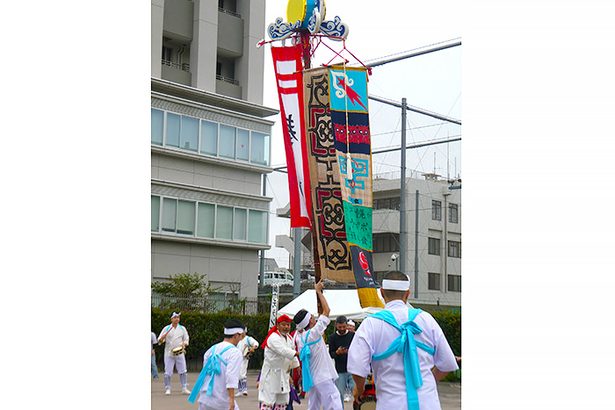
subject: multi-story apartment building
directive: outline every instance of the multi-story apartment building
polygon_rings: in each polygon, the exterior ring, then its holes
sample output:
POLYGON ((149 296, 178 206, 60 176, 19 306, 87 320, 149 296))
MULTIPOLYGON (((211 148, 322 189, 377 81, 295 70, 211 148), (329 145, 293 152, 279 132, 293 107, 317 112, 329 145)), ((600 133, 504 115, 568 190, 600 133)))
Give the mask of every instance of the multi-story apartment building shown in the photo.
POLYGON ((405 252, 400 252, 400 179, 374 179, 373 228, 373 253, 374 269, 379 280, 384 272, 394 269, 399 269, 401 256, 406 258, 406 271, 412 282, 412 293, 411 300, 417 303, 452 306, 461 306, 461 193, 460 184, 452 185, 433 174, 425 174, 424 179, 406 178, 406 212, 407 246, 405 252), (418 253, 418 297, 414 293, 415 257, 418 253))
POLYGON ((179 273, 202 273, 218 289, 222 298, 256 298, 261 252, 268 247, 268 229, 270 197, 263 195, 263 176, 272 171, 270 164, 271 129, 274 122, 265 118, 277 114, 277 110, 263 106, 263 82, 264 50, 255 48, 255 44, 263 37, 265 24, 265 0, 151 0, 151 29, 151 274, 153 280, 160 280, 179 273))

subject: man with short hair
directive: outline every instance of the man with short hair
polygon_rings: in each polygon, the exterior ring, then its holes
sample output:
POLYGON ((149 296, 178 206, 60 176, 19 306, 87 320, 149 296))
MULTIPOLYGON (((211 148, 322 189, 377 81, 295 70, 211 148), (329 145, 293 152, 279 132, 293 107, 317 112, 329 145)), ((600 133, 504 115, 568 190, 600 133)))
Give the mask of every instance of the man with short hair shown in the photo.
POLYGON ((239 385, 236 395, 241 395, 248 396, 247 376, 247 372, 249 361, 251 357, 254 352, 259 346, 259 342, 255 339, 247 334, 247 327, 237 347, 242 354, 242 364, 240 372, 239 385))
POLYGON ((336 318, 336 331, 328 338, 329 349, 329 353, 335 362, 335 368, 339 376, 335 383, 340 395, 342 402, 342 407, 344 401, 350 401, 350 397, 346 397, 347 390, 352 391, 354 384, 351 374, 347 370, 348 349, 352 341, 354 334, 348 331, 347 326, 347 318, 343 315, 336 318))
POLYGON ((348 353, 348 370, 353 376, 356 386, 354 392, 355 402, 359 402, 359 398, 364 390, 366 377, 370 372, 370 364, 373 370, 377 394, 376 410, 381 410, 394 408, 401 410, 441 410, 436 383, 444 377, 447 373, 458 369, 455 357, 439 325, 429 313, 408 306, 407 301, 410 294, 410 279, 400 271, 393 271, 386 274, 382 283, 381 292, 386 304, 383 310, 367 317, 356 332, 348 353))
POLYGON ((328 352, 322 337, 330 321, 328 317, 330 309, 322 291, 325 285, 320 280, 315 286, 316 294, 322 307, 322 313, 316 321, 305 309, 298 311, 293 320, 297 328, 295 338, 302 368, 302 379, 303 391, 307 393, 308 401, 308 410, 319 410, 322 406, 323 410, 343 410, 342 402, 338 391, 334 383, 338 376, 328 352))
POLYGON ((165 368, 164 379, 165 395, 171 395, 171 379, 175 366, 179 374, 183 394, 191 394, 190 390, 188 390, 187 377, 187 370, 185 356, 183 350, 189 343, 189 336, 185 326, 179 325, 181 313, 173 312, 171 316, 171 324, 164 327, 158 339, 159 344, 165 343, 164 358, 165 368), (173 350, 181 347, 182 348, 180 353, 173 350))
POLYGON ((193 391, 188 399, 189 403, 194 403, 198 394, 199 410, 239 410, 235 397, 235 391, 238 387, 239 377, 243 356, 237 347, 245 331, 244 325, 237 319, 229 319, 224 324, 224 332, 223 341, 210 347, 204 355, 203 368, 194 386, 193 391))
POLYGON ((294 343, 290 333, 292 319, 286 315, 282 315, 276 321, 276 325, 271 328, 262 345, 264 352, 264 358, 258 390, 259 410, 285 410, 289 403, 290 379, 289 371, 294 368, 299 367, 298 354, 294 347, 294 343))

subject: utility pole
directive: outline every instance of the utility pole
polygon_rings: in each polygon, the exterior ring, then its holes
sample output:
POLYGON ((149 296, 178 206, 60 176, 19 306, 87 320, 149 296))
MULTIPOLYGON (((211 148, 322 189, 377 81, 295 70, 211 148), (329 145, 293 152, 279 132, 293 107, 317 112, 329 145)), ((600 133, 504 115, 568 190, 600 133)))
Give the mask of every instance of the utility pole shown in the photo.
POLYGON ((418 276, 418 262, 419 264, 418 255, 418 247, 419 225, 419 190, 416 190, 415 195, 415 247, 414 270, 414 279, 415 289, 414 296, 417 300, 419 295, 418 276))
MULTIPOLYGON (((259 287, 261 291, 264 289, 264 274, 265 250, 263 249, 264 250, 260 250, 260 263, 259 270, 260 274, 259 287)), ((266 196, 266 192, 267 174, 263 174, 263 179, 262 177, 263 185, 262 192, 264 197, 266 196)))
MULTIPOLYGON (((401 152, 400 199, 400 259, 400 272, 406 273, 407 241, 406 216, 406 149, 402 149, 401 152)), ((402 98, 401 109, 401 146, 406 147, 406 127, 407 107, 406 98, 402 98)))

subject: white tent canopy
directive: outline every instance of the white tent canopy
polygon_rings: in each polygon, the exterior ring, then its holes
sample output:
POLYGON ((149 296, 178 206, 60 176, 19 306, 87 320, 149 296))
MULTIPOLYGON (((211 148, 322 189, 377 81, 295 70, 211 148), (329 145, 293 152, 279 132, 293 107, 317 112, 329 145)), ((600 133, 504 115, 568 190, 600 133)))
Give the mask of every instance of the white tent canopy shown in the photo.
MULTIPOLYGON (((354 320, 363 320, 370 314, 381 310, 380 308, 370 307, 366 308, 362 308, 360 304, 357 289, 325 290, 323 292, 330 308, 329 318, 333 320, 342 315, 354 320)), ((305 309, 312 314, 316 315, 318 313, 317 308, 317 297, 314 289, 309 289, 304 292, 285 306, 278 310, 278 315, 285 314, 292 317, 301 309, 305 309)), ((378 289, 378 296, 382 298, 378 289)))

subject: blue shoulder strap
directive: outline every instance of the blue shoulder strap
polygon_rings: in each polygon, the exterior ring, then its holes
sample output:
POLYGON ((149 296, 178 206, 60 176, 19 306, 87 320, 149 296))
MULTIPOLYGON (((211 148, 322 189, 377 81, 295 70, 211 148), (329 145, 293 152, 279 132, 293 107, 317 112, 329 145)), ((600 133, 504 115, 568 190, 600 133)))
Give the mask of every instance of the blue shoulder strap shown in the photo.
POLYGON ((404 369, 406 384, 408 406, 408 410, 420 410, 417 391, 423 384, 421 374, 417 348, 418 347, 432 355, 435 354, 435 349, 415 340, 414 335, 420 334, 423 330, 413 321, 422 310, 410 308, 408 314, 408 321, 399 326, 393 314, 388 310, 382 310, 370 316, 382 320, 395 328, 400 332, 400 336, 396 338, 385 352, 373 356, 373 360, 382 360, 398 352, 402 354, 404 365, 404 369))
POLYGON ((221 374, 221 370, 220 361, 226 365, 228 363, 221 357, 225 352, 235 346, 231 345, 227 346, 218 353, 216 351, 220 343, 213 347, 212 353, 205 364, 195 383, 192 391, 188 399, 189 403, 194 403, 204 383, 205 379, 208 375, 211 376, 206 393, 207 396, 211 396, 213 393, 214 382, 215 376, 221 374))
POLYGON ((303 391, 308 392, 313 386, 313 381, 311 373, 310 366, 311 351, 310 347, 320 341, 321 337, 318 338, 312 342, 307 342, 310 333, 312 329, 309 329, 306 333, 304 337, 300 337, 303 343, 303 346, 299 354, 299 359, 301 360, 302 378, 302 383, 303 391))

